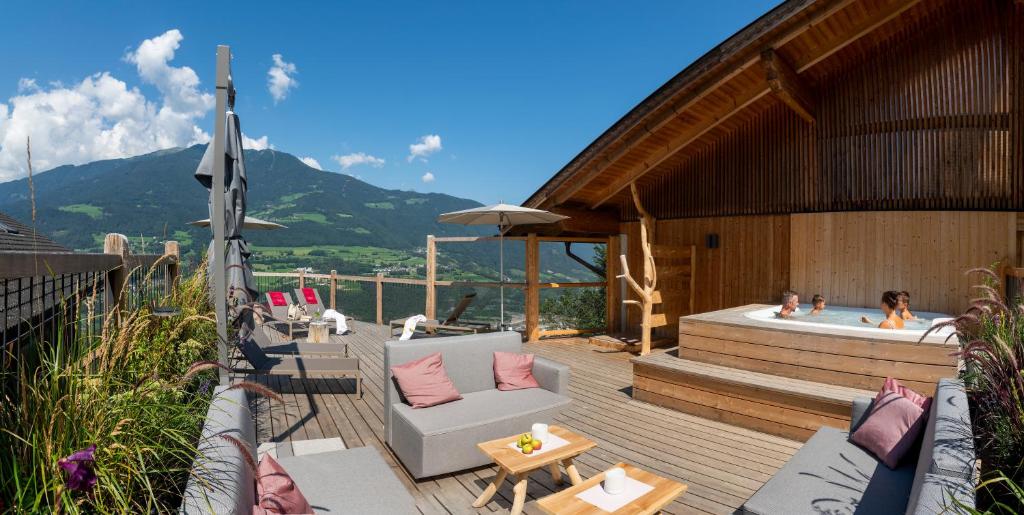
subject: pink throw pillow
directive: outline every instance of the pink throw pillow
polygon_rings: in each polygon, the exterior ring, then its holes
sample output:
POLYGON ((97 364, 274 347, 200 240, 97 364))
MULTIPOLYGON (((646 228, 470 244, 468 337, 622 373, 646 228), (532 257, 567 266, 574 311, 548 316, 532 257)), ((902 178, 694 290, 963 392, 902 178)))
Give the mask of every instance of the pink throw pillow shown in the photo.
POLYGON ((270 299, 273 306, 285 306, 288 305, 282 292, 269 292, 270 299))
POLYGON ((876 405, 884 395, 889 392, 895 392, 906 398, 927 412, 930 408, 931 398, 922 395, 903 385, 895 378, 887 377, 882 387, 875 398, 876 405))
POLYGON ((886 392, 875 403, 866 419, 851 436, 851 440, 874 454, 891 469, 895 469, 903 457, 913 446, 924 430, 927 420, 927 412, 913 401, 897 392, 886 392))
POLYGON ((313 513, 312 508, 297 486, 284 469, 271 455, 265 455, 258 465, 256 487, 258 504, 253 508, 254 514, 268 513, 277 514, 306 514, 313 513))
POLYGON ((534 362, 534 355, 495 351, 493 361, 493 372, 498 391, 506 391, 533 388, 541 387, 532 374, 532 370, 534 362))
POLYGON ((301 290, 304 296, 306 303, 310 305, 318 305, 317 296, 315 291, 311 288, 304 288, 301 290))
POLYGON ((391 367, 391 371, 403 395, 413 408, 424 408, 462 399, 462 398, 447 374, 442 363, 441 353, 437 352, 417 360, 391 367))

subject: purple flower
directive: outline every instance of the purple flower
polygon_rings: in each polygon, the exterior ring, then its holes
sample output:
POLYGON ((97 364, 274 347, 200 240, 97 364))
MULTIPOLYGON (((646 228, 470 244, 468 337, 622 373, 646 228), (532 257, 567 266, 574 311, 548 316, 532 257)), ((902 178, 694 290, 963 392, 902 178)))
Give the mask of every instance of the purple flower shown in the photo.
POLYGON ((93 470, 93 465, 95 461, 94 454, 97 446, 94 444, 85 449, 80 450, 65 458, 59 460, 58 464, 68 475, 66 483, 67 489, 88 492, 92 490, 96 483, 97 478, 93 470))
POLYGON ((206 395, 209 390, 212 383, 211 380, 207 379, 202 382, 199 387, 198 392, 201 395, 206 395))

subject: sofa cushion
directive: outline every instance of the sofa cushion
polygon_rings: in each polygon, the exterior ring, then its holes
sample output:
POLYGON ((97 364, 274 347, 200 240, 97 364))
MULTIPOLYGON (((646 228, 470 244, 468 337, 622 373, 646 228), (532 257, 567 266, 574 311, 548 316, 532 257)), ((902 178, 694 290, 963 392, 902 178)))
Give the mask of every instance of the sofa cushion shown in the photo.
POLYGON ((338 451, 298 456, 283 457, 279 460, 305 494, 314 511, 319 514, 363 515, 392 514, 400 515, 418 514, 414 499, 376 449, 372 447, 362 447, 338 451))
POLYGON ((745 503, 741 510, 746 513, 762 515, 819 513, 859 513, 884 515, 903 513, 906 508, 914 472, 914 463, 904 464, 896 469, 890 469, 868 452, 848 441, 848 432, 822 426, 786 464, 745 503))
POLYGON ((553 423, 556 415, 571 402, 570 398, 539 388, 507 391, 492 390, 469 393, 461 400, 429 408, 416 410, 405 404, 393 404, 392 435, 391 446, 404 465, 415 478, 422 478, 490 464, 490 460, 476 447, 477 443, 529 431, 533 423, 553 423))
POLYGON ((413 408, 425 408, 457 400, 462 398, 452 383, 446 372, 440 351, 416 360, 391 367, 391 371, 405 400, 411 404, 413 408))
MULTIPOLYGON (((913 511, 914 500, 923 497, 918 493, 925 487, 926 475, 931 474, 943 476, 962 481, 972 488, 977 484, 973 432, 966 393, 962 381, 953 379, 941 379, 937 385, 919 455, 916 474, 908 514, 913 511)), ((975 497, 971 493, 970 497, 972 506, 975 497)))
POLYGON ((973 482, 959 478, 955 478, 934 474, 925 474, 916 492, 915 497, 910 500, 907 511, 907 515, 915 515, 956 514, 966 512, 959 505, 970 507, 975 507, 975 494, 973 482))
POLYGON ((921 407, 908 398, 895 391, 890 391, 877 398, 870 414, 852 435, 851 440, 873 453, 891 468, 895 468, 907 453, 918 441, 927 421, 927 415, 921 407))
POLYGON ((531 372, 534 365, 534 354, 527 354, 495 351, 493 359, 493 370, 497 390, 506 391, 541 387, 531 372))
POLYGON ((492 366, 494 351, 520 352, 522 345, 522 335, 513 331, 430 338, 399 342, 387 342, 385 354, 387 365, 392 366, 414 360, 436 352, 441 353, 449 376, 457 389, 461 394, 493 389, 495 385, 492 366))
POLYGON ((257 491, 258 504, 253 511, 257 512, 260 508, 266 513, 291 514, 299 514, 314 513, 306 498, 285 469, 271 455, 266 455, 260 462, 257 469, 256 491, 257 491))

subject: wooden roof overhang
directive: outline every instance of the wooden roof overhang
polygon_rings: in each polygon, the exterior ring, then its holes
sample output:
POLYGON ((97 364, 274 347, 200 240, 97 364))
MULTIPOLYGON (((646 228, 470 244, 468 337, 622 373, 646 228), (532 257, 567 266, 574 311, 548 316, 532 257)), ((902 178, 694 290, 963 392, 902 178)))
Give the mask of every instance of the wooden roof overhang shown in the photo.
POLYGON ((617 206, 629 197, 629 184, 635 180, 641 187, 656 180, 705 146, 776 103, 783 102, 809 124, 815 121, 815 100, 811 83, 844 62, 845 54, 855 55, 882 42, 906 19, 916 18, 943 2, 923 2, 919 0, 788 0, 738 32, 679 73, 608 129, 522 204, 533 208, 600 210, 617 206))

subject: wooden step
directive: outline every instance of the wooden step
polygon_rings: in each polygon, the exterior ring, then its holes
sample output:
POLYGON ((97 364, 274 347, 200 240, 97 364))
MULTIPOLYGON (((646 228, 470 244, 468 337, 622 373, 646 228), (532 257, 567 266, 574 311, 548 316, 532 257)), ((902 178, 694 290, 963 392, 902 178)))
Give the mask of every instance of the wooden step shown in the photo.
POLYGON ((858 389, 772 375, 679 358, 674 349, 632 359, 634 374, 633 398, 699 416, 804 442, 819 428, 824 425, 845 429, 849 427, 851 403, 855 397, 874 397, 875 391, 858 389))
MULTIPOLYGON (((589 344, 605 348, 627 352, 639 352, 641 348, 639 335, 612 335, 604 334, 591 336, 589 339, 589 344)), ((651 345, 652 349, 673 347, 675 343, 673 339, 652 337, 651 345)))

